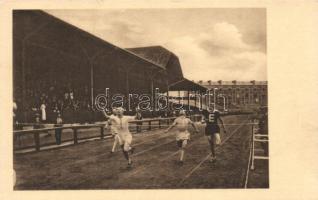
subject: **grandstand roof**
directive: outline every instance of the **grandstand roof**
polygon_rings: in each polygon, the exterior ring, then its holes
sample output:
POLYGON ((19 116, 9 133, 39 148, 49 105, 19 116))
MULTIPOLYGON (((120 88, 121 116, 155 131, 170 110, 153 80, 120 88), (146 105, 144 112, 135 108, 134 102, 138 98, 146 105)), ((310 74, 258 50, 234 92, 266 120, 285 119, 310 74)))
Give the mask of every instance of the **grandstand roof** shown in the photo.
POLYGON ((183 75, 180 63, 178 57, 170 51, 165 48, 161 46, 146 46, 148 47, 127 48, 125 49, 127 50, 138 56, 143 58, 148 61, 157 65, 167 70, 168 80, 169 78, 169 83, 172 83, 183 79, 183 75))
POLYGON ((181 80, 170 85, 169 86, 169 90, 172 91, 198 91, 205 92, 209 89, 205 87, 196 83, 185 78, 181 80))
MULTIPOLYGON (((14 31, 13 35, 15 39, 20 39, 36 46, 40 46, 40 47, 59 51, 61 53, 81 58, 93 59, 109 52, 110 46, 114 52, 121 53, 127 59, 133 59, 140 62, 133 67, 139 67, 141 62, 150 67, 159 69, 163 69, 161 66, 128 51, 99 38, 81 29, 40 10, 16 10, 13 12, 14 24, 13 22, 14 31)), ((129 62, 131 66, 135 62, 129 62)))
POLYGON ((145 47, 129 48, 127 48, 125 49, 139 56, 155 64, 165 68, 168 63, 169 60, 172 53, 166 49, 160 46, 149 46, 145 47))
MULTIPOLYGON (((105 85, 112 85, 120 90, 125 91, 124 84, 116 84, 119 80, 126 80, 125 78, 112 75, 110 71, 104 69, 106 68, 115 70, 125 68, 133 69, 132 72, 141 75, 142 79, 134 78, 130 81, 138 85, 133 87, 144 87, 145 91, 148 87, 146 82, 149 78, 148 73, 163 72, 161 79, 166 79, 172 90, 205 90, 204 87, 191 81, 184 79, 179 59, 175 54, 161 46, 153 46, 123 49, 110 43, 41 10, 13 10, 13 17, 14 61, 14 85, 19 87, 25 85, 24 80, 30 81, 35 80, 44 76, 48 77, 59 76, 67 79, 66 74, 70 74, 73 79, 78 83, 82 83, 84 79, 88 81, 94 79, 94 88, 102 89, 105 85), (32 79, 25 77, 31 72, 33 77, 32 79), (28 73, 24 73, 22 68, 28 68, 28 73), (90 67, 95 72, 87 71, 90 67), (93 78, 89 78, 89 74, 93 74, 93 78)), ((158 77, 157 85, 163 87, 166 83, 164 80, 160 82, 158 77)))

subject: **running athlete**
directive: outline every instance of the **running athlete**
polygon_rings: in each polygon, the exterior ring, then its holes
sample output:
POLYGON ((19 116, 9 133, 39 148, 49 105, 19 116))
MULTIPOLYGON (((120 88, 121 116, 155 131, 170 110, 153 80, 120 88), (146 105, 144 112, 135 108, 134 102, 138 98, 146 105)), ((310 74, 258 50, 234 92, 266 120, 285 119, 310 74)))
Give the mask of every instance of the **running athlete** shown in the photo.
POLYGON ((179 162, 181 166, 183 163, 184 154, 186 146, 188 142, 189 139, 190 141, 190 134, 188 130, 188 125, 191 124, 195 130, 196 133, 198 133, 198 130, 194 123, 188 118, 187 119, 186 114, 184 110, 181 110, 180 112, 180 116, 175 119, 173 123, 169 128, 165 130, 165 134, 166 133, 175 126, 177 127, 178 131, 176 135, 176 141, 180 151, 180 158, 179 162))
POLYGON ((208 107, 208 109, 203 111, 203 115, 204 117, 203 121, 205 121, 206 125, 205 130, 205 134, 207 137, 210 145, 212 157, 210 158, 210 162, 215 162, 216 160, 215 145, 219 145, 221 143, 220 132, 220 128, 218 124, 218 121, 220 121, 222 125, 225 134, 226 132, 226 128, 225 130, 224 124, 220 116, 220 113, 216 110, 211 109, 213 108, 208 107))
MULTIPOLYGON (((124 109, 120 107, 116 109, 117 111, 117 116, 115 117, 113 117, 112 126, 115 126, 117 131, 118 138, 118 142, 120 145, 122 149, 124 156, 128 162, 128 167, 131 167, 132 165, 132 161, 130 157, 131 154, 133 154, 134 149, 135 148, 131 147, 132 139, 132 135, 129 130, 129 121, 131 121, 135 119, 135 116, 124 116, 124 109)), ((104 113, 106 117, 109 117, 105 112, 104 113)))
POLYGON ((115 152, 115 149, 117 145, 117 143, 120 143, 120 139, 118 135, 118 133, 117 126, 119 125, 115 123, 119 120, 116 120, 118 112, 116 107, 115 109, 114 107, 113 112, 113 114, 109 116, 108 122, 109 128, 110 126, 110 131, 112 135, 114 138, 114 142, 112 148, 112 150, 110 152, 111 154, 115 152))

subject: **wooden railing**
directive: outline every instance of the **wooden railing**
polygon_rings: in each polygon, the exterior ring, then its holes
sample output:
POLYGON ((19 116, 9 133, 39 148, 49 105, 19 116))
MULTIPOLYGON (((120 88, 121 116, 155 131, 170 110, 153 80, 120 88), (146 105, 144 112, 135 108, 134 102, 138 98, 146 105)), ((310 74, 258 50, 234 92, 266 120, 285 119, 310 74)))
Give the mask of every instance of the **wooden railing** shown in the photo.
MULTIPOLYGON (((17 141, 18 138, 24 135, 32 135, 33 133, 34 142, 34 146, 36 151, 39 151, 41 146, 40 141, 40 135, 43 134, 47 134, 49 130, 50 131, 60 130, 71 129, 73 132, 73 138, 74 144, 77 144, 78 142, 78 130, 80 129, 95 128, 93 127, 100 128, 100 137, 102 140, 105 136, 104 131, 104 125, 102 124, 97 124, 99 125, 93 124, 89 124, 91 125, 83 125, 65 126, 48 128, 44 128, 27 130, 21 130, 13 131, 14 135, 14 142, 17 141)), ((20 148, 16 148, 15 150, 24 149, 23 147, 18 147, 20 148)), ((61 134, 63 133, 62 131, 61 134)))
MULTIPOLYGON (((111 136, 111 134, 105 134, 105 123, 101 123, 99 124, 75 125, 59 125, 59 127, 44 128, 25 130, 17 130, 13 131, 14 139, 14 143, 18 141, 22 136, 27 135, 33 135, 34 145, 30 146, 26 146, 14 145, 14 150, 21 150, 26 149, 35 148, 36 151, 40 151, 41 147, 48 146, 56 144, 57 143, 51 143, 41 144, 41 134, 48 134, 49 131, 61 130, 61 135, 63 134, 63 130, 68 129, 72 130, 73 135, 72 139, 65 140, 61 142, 66 142, 73 141, 73 144, 78 144, 79 140, 83 140, 87 139, 96 138, 104 139, 106 137, 111 136), (100 132, 99 136, 93 135, 95 136, 90 136, 83 138, 78 138, 78 130, 83 129, 88 129, 90 128, 99 128, 100 132)), ((176 117, 172 117, 168 118, 157 118, 153 119, 135 120, 128 122, 136 125, 131 127, 135 127, 139 126, 142 128, 138 129, 131 130, 132 132, 149 131, 155 129, 166 128, 173 122, 176 117)), ((202 116, 198 115, 194 115, 189 117, 194 121, 200 121, 202 116)), ((30 126, 31 124, 27 124, 30 126)))

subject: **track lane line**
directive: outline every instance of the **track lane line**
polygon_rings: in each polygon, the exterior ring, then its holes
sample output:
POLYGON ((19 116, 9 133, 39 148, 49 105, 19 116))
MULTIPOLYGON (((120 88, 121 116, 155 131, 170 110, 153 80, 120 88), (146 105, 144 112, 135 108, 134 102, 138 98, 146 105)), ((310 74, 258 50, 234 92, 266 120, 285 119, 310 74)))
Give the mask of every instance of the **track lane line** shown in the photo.
MULTIPOLYGON (((133 176, 152 166, 156 164, 151 164, 147 166, 142 166, 138 168, 132 173, 127 176, 129 177, 133 176)), ((159 160, 159 162, 161 162, 165 161, 178 154, 179 152, 179 150, 178 150, 173 153, 165 157, 164 158, 159 160)), ((193 142, 189 145, 186 147, 189 148, 195 144, 199 141, 201 140, 199 140, 203 135, 204 137, 204 133, 203 132, 202 136, 200 136, 193 142)), ((228 141, 226 140, 234 134, 232 133, 232 135, 226 138, 221 145, 226 141, 228 141)), ((247 123, 241 123, 240 126, 241 127, 247 123)), ((244 122, 245 122, 249 120, 245 120, 244 122)), ((234 131, 236 132, 237 130, 232 131, 234 132, 234 131)))
POLYGON ((249 159, 247 167, 246 175, 245 180, 244 188, 247 189, 248 179, 249 177, 250 163, 252 155, 252 150, 251 145, 252 147, 252 141, 249 143, 251 143, 250 146, 250 150, 249 159))
MULTIPOLYGON (((138 168, 132 173, 126 176, 129 177, 133 176, 141 172, 146 169, 155 165, 157 165, 157 163, 153 163, 155 164, 145 165, 147 166, 142 166, 138 168)), ((179 153, 179 150, 176 151, 169 155, 159 160, 159 162, 162 162, 167 160, 179 153)), ((199 135, 197 139, 196 137, 196 140, 186 147, 189 148, 195 144, 199 141, 201 140, 199 140, 202 136, 203 135, 199 135)), ((174 139, 173 142, 175 141, 174 139)))
MULTIPOLYGON (((211 153, 210 153, 202 160, 201 161, 198 165, 197 165, 188 173, 186 175, 178 184, 178 186, 179 186, 185 182, 183 181, 186 181, 196 170, 200 168, 203 163, 207 160, 208 160, 211 155, 211 153)), ((242 127, 248 123, 243 123, 233 131, 232 134, 225 139, 224 139, 220 145, 221 146, 216 147, 215 152, 218 149, 229 139, 242 127)), ((249 120, 245 120, 244 122, 245 122, 249 120)))

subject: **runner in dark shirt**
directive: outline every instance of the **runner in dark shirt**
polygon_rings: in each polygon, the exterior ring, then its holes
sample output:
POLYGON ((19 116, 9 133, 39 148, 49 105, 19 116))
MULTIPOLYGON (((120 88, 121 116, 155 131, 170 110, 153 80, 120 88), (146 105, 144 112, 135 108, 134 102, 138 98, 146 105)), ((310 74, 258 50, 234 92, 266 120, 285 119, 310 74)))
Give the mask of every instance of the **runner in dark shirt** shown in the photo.
POLYGON ((204 110, 202 114, 203 114, 205 123, 206 123, 205 131, 205 135, 207 136, 210 146, 212 155, 210 161, 213 162, 216 160, 215 149, 215 144, 219 145, 221 143, 220 132, 220 128, 218 124, 218 121, 220 121, 222 125, 225 134, 226 132, 226 128, 225 130, 224 124, 222 120, 219 112, 210 108, 207 109, 209 110, 204 110))

